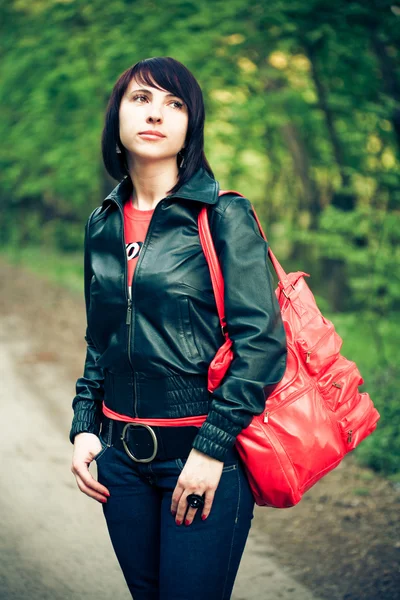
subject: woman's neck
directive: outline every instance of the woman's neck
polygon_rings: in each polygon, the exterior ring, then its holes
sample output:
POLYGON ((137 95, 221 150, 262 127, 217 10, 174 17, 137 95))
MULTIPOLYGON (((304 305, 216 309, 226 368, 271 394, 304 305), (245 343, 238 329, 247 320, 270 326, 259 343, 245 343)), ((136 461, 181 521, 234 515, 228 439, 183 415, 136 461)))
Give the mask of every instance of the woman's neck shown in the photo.
POLYGON ((140 210, 147 210, 154 209, 158 202, 168 195, 168 191, 176 185, 178 178, 178 168, 175 161, 172 167, 170 161, 163 166, 157 160, 157 163, 139 167, 136 160, 135 167, 130 168, 129 173, 133 185, 132 198, 132 205, 140 210))

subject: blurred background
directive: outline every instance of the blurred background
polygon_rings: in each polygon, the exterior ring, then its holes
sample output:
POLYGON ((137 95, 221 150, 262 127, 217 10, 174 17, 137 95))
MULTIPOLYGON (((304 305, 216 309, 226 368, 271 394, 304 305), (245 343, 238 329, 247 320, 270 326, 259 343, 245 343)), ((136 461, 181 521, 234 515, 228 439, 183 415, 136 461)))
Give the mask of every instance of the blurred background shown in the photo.
MULTIPOLYGON (((117 76, 140 59, 155 56, 171 56, 184 63, 198 79, 203 91, 206 107, 206 155, 222 189, 236 189, 252 201, 274 253, 286 271, 304 270, 312 276, 306 279, 324 316, 332 320, 343 341, 342 354, 357 362, 365 381, 360 390, 369 392, 381 415, 376 431, 352 453, 351 466, 361 476, 353 496, 364 504, 379 485, 394 495, 392 509, 398 508, 400 481, 400 400, 399 395, 400 345, 400 3, 383 0, 291 0, 248 1, 242 0, 82 0, 11 0, 0 2, 1 59, 0 73, 0 275, 2 283, 2 314, 7 316, 7 331, 14 333, 27 316, 35 341, 43 343, 32 368, 60 363, 59 347, 51 348, 52 332, 60 335, 69 351, 60 362, 71 364, 65 396, 71 403, 76 379, 83 366, 83 227, 90 213, 118 182, 110 179, 101 163, 100 138, 106 105, 117 76), (61 309, 55 297, 69 304, 61 309)), ((368 592, 347 587, 320 591, 328 598, 394 598, 394 569, 384 575, 383 568, 375 578, 387 586, 368 592)), ((393 558, 400 548, 398 521, 378 521, 370 540, 385 529, 388 537, 376 551, 377 558, 384 549, 393 558)), ((360 574, 372 565, 354 558, 360 574)), ((369 517, 378 509, 375 501, 369 517)))

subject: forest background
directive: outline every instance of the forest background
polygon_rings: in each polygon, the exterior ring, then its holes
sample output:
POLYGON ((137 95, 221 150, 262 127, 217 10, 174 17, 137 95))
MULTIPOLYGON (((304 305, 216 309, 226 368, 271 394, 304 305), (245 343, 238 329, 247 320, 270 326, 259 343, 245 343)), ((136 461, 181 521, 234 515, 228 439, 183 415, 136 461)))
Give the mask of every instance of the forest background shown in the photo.
POLYGON ((399 374, 400 312, 400 5, 389 1, 266 0, 249 3, 244 0, 164 0, 160 2, 139 0, 4 0, 0 4, 0 136, 0 251, 4 259, 55 279, 73 293, 83 294, 83 232, 88 215, 117 183, 106 174, 101 160, 100 139, 106 104, 117 77, 136 61, 153 56, 171 56, 184 63, 201 83, 206 106, 206 155, 222 189, 236 189, 249 198, 255 207, 273 251, 286 271, 302 270, 312 275, 306 279, 322 311, 343 338, 342 354, 357 362, 365 382, 359 391, 368 391, 382 416, 375 431, 354 452, 358 460, 394 480, 399 480, 400 428, 399 374))

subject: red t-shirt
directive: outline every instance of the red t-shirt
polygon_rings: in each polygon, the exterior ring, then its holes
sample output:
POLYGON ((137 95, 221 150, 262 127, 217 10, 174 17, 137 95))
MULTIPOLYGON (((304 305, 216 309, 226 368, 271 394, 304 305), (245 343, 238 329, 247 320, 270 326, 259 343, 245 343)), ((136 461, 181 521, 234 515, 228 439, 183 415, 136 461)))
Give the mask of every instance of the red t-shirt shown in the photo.
POLYGON ((144 210, 140 210, 132 205, 132 196, 124 204, 124 228, 125 244, 127 256, 128 274, 128 290, 129 296, 131 299, 131 285, 135 269, 143 244, 154 209, 144 210))

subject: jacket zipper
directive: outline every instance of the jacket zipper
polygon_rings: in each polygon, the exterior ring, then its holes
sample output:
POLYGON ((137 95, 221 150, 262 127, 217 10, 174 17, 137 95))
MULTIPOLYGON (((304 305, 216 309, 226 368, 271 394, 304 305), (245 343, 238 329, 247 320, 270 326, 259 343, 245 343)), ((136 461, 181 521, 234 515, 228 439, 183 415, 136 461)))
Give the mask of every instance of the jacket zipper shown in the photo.
MULTIPOLYGON (((123 211, 119 204, 118 205, 119 211, 121 215, 122 225, 122 241, 125 265, 124 278, 124 283, 127 305, 126 320, 126 324, 128 327, 128 337, 127 350, 128 358, 133 374, 134 406, 134 412, 135 418, 138 418, 137 405, 136 380, 135 371, 131 358, 131 343, 132 333, 134 286, 136 282, 136 277, 134 276, 131 282, 131 298, 129 298, 128 289, 128 269, 126 251, 126 246, 124 230, 124 222, 123 211)), ((148 241, 150 237, 151 231, 154 221, 155 214, 159 205, 165 200, 173 196, 167 196, 159 201, 156 206, 149 225, 136 265, 134 275, 136 275, 144 253, 148 245, 148 241)))

